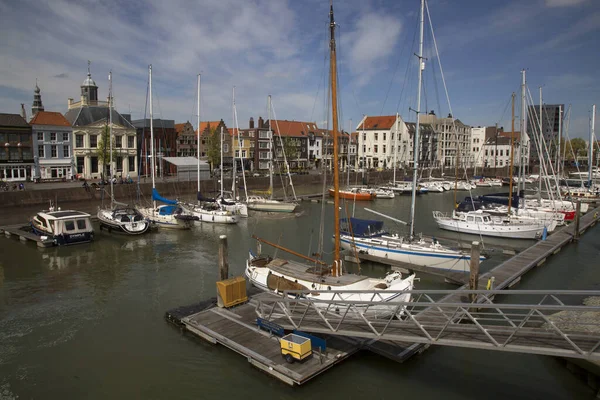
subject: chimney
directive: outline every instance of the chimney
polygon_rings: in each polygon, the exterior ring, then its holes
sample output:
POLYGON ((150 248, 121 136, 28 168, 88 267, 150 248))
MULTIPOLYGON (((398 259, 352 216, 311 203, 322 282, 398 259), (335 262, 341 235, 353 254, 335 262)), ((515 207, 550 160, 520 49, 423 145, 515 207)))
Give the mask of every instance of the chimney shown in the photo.
POLYGON ((73 102, 73 98, 68 98, 68 109, 71 109, 73 102))
POLYGON ((258 127, 259 129, 264 128, 264 122, 263 118, 259 116, 258 125, 258 127))
POLYGON ((254 129, 254 121, 253 117, 250 117, 249 124, 249 129, 254 129))
POLYGON ((21 115, 23 119, 27 120, 26 111, 24 105, 24 103, 21 103, 21 115))

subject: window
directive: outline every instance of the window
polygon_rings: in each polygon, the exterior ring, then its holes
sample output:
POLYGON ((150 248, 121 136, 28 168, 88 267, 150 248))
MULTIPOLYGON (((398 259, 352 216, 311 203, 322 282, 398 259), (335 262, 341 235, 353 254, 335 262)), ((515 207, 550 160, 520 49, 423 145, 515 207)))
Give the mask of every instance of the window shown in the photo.
POLYGON ((378 151, 378 145, 374 145, 374 153, 376 153, 377 155, 378 151))
POLYGON ((242 158, 246 158, 247 156, 247 150, 242 150, 242 158))
POLYGON ((385 142, 386 138, 386 132, 383 132, 383 139, 385 142))
POLYGON ((249 136, 253 138, 254 136, 254 131, 249 131, 249 136))
POLYGON ((63 148, 63 157, 65 158, 69 158, 70 156, 70 151, 68 146, 66 145, 64 145, 63 148))
POLYGON ((366 145, 363 145, 363 153, 366 153, 366 145))
POLYGON ((363 141, 366 141, 366 133, 363 133, 363 141))
POLYGON ((18 134, 10 133, 9 136, 9 142, 13 143, 17 143, 19 140, 19 136, 18 134))
POLYGON ((259 148, 262 149, 266 149, 270 148, 269 143, 267 142, 259 142, 259 148))
POLYGON ((69 140, 69 133, 65 132, 63 132, 62 135, 62 140, 66 142, 70 141, 69 140))
POLYGON ((23 148, 22 151, 22 156, 23 160, 29 160, 33 159, 32 153, 32 149, 30 148, 23 148))
POLYGON ((90 147, 93 148, 97 148, 97 142, 98 136, 96 135, 90 135, 90 147))
MULTIPOLYGON (((128 157, 128 172, 134 172, 135 170, 135 157, 128 157)), ((132 137, 134 136, 129 136, 132 137)))
MULTIPOLYGON (((0 148, 0 160, 7 160, 8 158, 8 154, 4 148, 0 148)), ((2 178, 1 171, 0 173, 0 178, 2 178)))
POLYGON ((85 230, 86 228, 86 220, 82 219, 80 219, 76 221, 77 223, 77 228, 81 230, 85 230))
POLYGON ((235 158, 239 158, 239 150, 235 150, 235 158))
POLYGON ((75 230, 75 225, 74 221, 65 221, 65 230, 67 231, 71 231, 75 230))
POLYGON ((244 139, 241 139, 239 142, 239 147, 244 147, 244 139))
POLYGON ((500 154, 498 155, 503 156, 503 150, 500 150, 500 154))
POLYGON ((375 132, 374 135, 374 140, 377 141, 378 139, 378 132, 375 132))
POLYGON ((488 156, 488 150, 485 150, 485 156, 488 156))
POLYGON ((259 157, 261 159, 269 159, 269 153, 267 152, 260 152, 259 157))
POLYGON ((121 148, 122 146, 122 141, 123 137, 121 136, 116 136, 114 140, 116 149, 117 148, 121 148))
POLYGON ((18 149, 19 148, 9 148, 9 159, 12 160, 20 160, 18 149))
POLYGON ((265 131, 260 131, 259 134, 259 138, 264 139, 268 139, 270 137, 269 132, 265 131))
POLYGON ((92 156, 91 159, 91 173, 98 173, 98 157, 94 156, 92 156))
POLYGON ((135 136, 131 135, 129 136, 127 136, 127 148, 131 148, 129 149, 135 148, 135 136))
POLYGON ((44 133, 42 132, 38 132, 37 135, 38 141, 43 141, 44 139, 44 133))
POLYGON ((27 134, 24 133, 20 134, 20 140, 18 140, 22 143, 26 143, 32 141, 32 137, 31 134, 27 134))
POLYGON ((386 145, 383 145, 383 152, 385 155, 386 151, 386 145))
POLYGON ((52 158, 56 158, 57 156, 57 147, 56 145, 52 145, 51 148, 51 156, 52 158))
POLYGON ((224 144, 223 149, 224 153, 228 153, 229 152, 229 148, 228 144, 224 144))
POLYGON ((77 135, 76 136, 76 142, 75 147, 78 148, 83 148, 84 146, 84 136, 80 134, 79 134, 77 135))
POLYGON ((56 132, 55 134, 54 132, 50 134, 51 138, 49 139, 53 142, 56 141, 56 132))
POLYGON ((45 156, 44 145, 38 145, 38 157, 41 158, 45 158, 45 156))
POLYGON ((84 157, 77 157, 76 163, 77 167, 77 173, 79 174, 83 174, 84 166, 84 157))
POLYGON ((391 132, 391 139, 393 142, 394 138, 394 132, 391 132))
POLYGON ((506 156, 509 157, 510 155, 510 150, 506 150, 506 156))
POLYGON ((123 170, 123 157, 118 156, 116 160, 116 168, 117 172, 122 172, 123 170))

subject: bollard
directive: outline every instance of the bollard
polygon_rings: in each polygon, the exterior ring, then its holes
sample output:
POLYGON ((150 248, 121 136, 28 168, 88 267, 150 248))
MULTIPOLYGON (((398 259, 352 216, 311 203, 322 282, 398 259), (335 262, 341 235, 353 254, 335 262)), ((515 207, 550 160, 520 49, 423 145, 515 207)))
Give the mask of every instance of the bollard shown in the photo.
POLYGON ((579 230, 580 222, 581 204, 580 200, 576 201, 576 207, 574 223, 574 231, 573 236, 574 240, 579 240, 580 234, 580 228, 579 230))
MULTIPOLYGON (((479 242, 473 241, 471 248, 470 269, 470 273, 469 286, 470 290, 476 290, 478 289, 480 254, 479 242)), ((471 302, 476 302, 477 294, 470 294, 471 302)))
POLYGON ((219 238, 219 268, 220 280, 224 280, 228 279, 228 253, 227 236, 222 234, 219 238))

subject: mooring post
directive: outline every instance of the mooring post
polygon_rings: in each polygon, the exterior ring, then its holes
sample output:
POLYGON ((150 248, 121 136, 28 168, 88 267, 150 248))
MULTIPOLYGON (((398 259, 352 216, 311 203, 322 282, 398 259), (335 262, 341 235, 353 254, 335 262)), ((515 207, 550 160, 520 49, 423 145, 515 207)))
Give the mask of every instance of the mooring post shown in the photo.
POLYGON ((580 226, 581 203, 578 199, 576 202, 576 206, 574 224, 574 232, 573 234, 574 240, 579 240, 580 234, 579 226, 580 226))
POLYGON ((227 235, 220 235, 219 240, 219 268, 220 280, 224 280, 228 279, 228 252, 227 235))
MULTIPOLYGON (((473 241, 471 247, 470 270, 470 275, 469 286, 470 290, 477 290, 478 288, 480 256, 480 251, 479 242, 473 241)), ((475 294, 470 294, 471 302, 476 302, 477 295, 475 294)))

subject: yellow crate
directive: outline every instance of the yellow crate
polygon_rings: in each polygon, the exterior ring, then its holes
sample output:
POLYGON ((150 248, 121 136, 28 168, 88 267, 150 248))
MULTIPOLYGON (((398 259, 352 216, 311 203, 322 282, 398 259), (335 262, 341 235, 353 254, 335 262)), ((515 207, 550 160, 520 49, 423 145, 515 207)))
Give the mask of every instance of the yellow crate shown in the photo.
POLYGON ((311 355, 312 354, 311 345, 311 340, 305 337, 291 333, 280 339, 281 352, 284 357, 288 362, 293 362, 295 358, 295 360, 302 360, 311 355))
POLYGON ((246 302, 248 299, 246 292, 246 281, 244 277, 239 276, 232 278, 226 280, 218 281, 216 283, 218 294, 221 300, 224 307, 230 307, 246 302))

